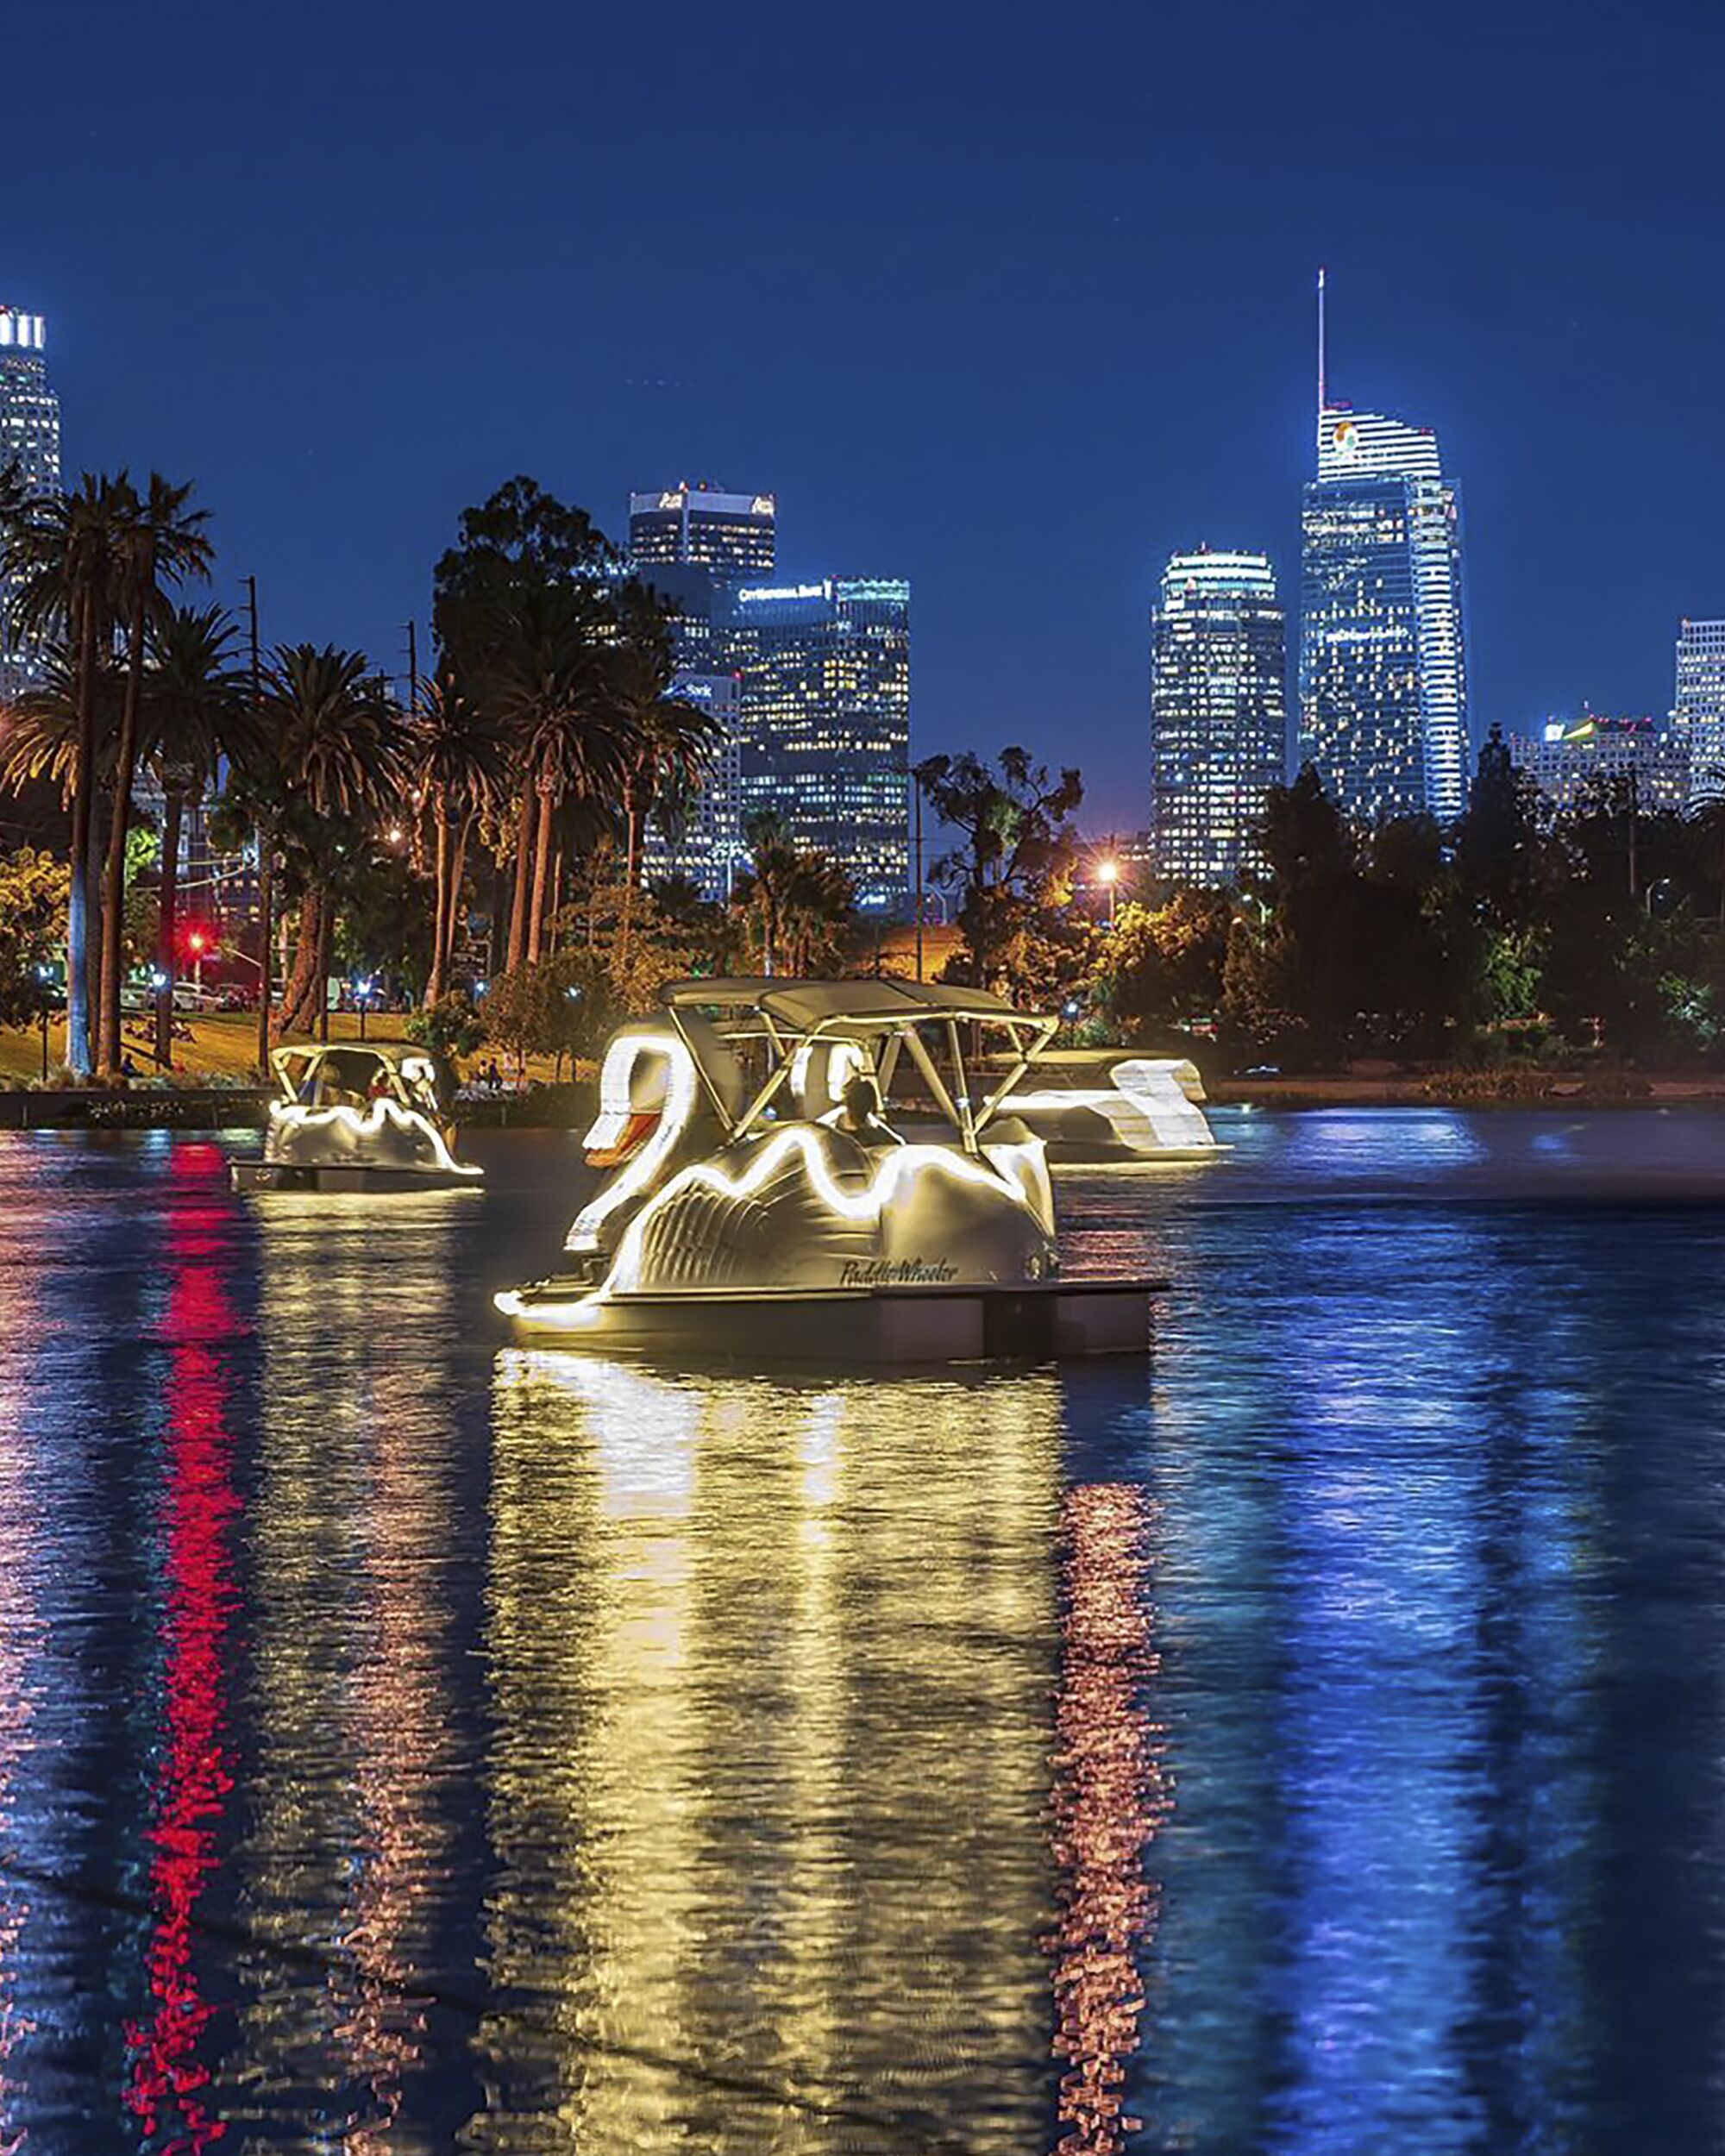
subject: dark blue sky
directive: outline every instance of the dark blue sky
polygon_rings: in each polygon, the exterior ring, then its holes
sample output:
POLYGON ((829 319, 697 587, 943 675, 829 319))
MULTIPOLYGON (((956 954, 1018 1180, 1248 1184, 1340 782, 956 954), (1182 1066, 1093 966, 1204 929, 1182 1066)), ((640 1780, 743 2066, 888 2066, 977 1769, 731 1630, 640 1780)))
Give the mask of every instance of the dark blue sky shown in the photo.
POLYGON ((9 14, 2 298, 46 313, 71 468, 127 462, 198 478, 231 579, 256 571, 268 638, 361 642, 392 669, 459 508, 522 469, 622 532, 628 490, 695 476, 779 494, 782 567, 913 578, 915 753, 1018 739, 1085 768, 1095 829, 1142 824, 1147 606, 1168 552, 1197 542, 1268 548, 1293 599, 1300 485, 1311 465, 1313 270, 1330 265, 1333 392, 1434 427, 1465 494, 1475 733, 1572 707, 1665 711, 1678 616, 1725 613, 1725 27, 1711 5, 1308 5, 1302 0, 1051 6, 946 0, 855 8, 543 5, 101 3, 9 14))

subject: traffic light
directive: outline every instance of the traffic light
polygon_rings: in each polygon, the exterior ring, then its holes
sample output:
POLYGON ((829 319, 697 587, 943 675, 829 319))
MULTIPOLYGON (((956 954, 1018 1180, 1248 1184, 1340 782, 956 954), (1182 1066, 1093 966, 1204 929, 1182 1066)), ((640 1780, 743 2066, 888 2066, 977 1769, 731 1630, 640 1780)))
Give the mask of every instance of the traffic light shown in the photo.
POLYGON ((208 928, 198 924, 191 924, 185 929, 184 936, 185 946, 189 956, 194 959, 199 959, 211 950, 213 939, 208 928))

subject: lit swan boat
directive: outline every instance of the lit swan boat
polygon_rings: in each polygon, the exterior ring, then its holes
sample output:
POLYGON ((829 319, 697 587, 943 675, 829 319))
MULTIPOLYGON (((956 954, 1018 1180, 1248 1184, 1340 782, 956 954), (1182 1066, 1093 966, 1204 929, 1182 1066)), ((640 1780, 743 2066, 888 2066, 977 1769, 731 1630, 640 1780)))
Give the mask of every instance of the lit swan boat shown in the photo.
POLYGON ((366 1042, 334 1044, 296 1044, 276 1050, 270 1057, 279 1096, 271 1103, 261 1159, 232 1165, 234 1188, 245 1191, 401 1192, 477 1188, 484 1171, 455 1158, 440 1093, 443 1075, 431 1053, 409 1043, 366 1042))
POLYGON ((663 991, 663 1016, 624 1025, 610 1042, 600 1073, 599 1115, 585 1138, 588 1162, 612 1173, 568 1232, 563 1270, 495 1298, 519 1338, 534 1345, 704 1356, 895 1361, 1143 1351, 1148 1347, 1150 1281, 1070 1281, 1060 1276, 1052 1194, 1042 1140, 1004 1110, 1057 1023, 975 991, 893 981, 680 981, 663 991), (1005 1037, 1004 1069, 983 1077, 978 1044, 1005 1037))
POLYGON ((1038 1073, 1045 1081, 1036 1090, 1020 1090, 1013 1095, 1013 1113, 1044 1141, 1051 1168, 1149 1165, 1215 1160, 1222 1154, 1203 1112, 1204 1088, 1196 1066, 1184 1059, 1145 1057, 1113 1050, 1059 1052, 1038 1073))

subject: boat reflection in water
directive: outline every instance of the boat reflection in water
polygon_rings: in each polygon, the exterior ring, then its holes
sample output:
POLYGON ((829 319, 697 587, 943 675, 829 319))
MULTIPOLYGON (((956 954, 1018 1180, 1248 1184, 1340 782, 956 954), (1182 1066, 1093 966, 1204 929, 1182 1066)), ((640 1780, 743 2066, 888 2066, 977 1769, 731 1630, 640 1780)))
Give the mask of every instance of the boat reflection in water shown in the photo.
POLYGON ((266 1338, 256 1586, 254 1821, 242 1857, 242 1897, 249 1930, 322 1959, 322 1977, 263 1952, 245 2010, 246 2091, 235 2129, 279 2122, 284 2109, 315 2101, 328 2146, 354 2156, 409 2156, 448 2146, 442 2119, 472 2107, 461 2084, 434 2095, 426 2074, 446 2079, 465 2027, 436 2030, 422 1989, 444 1953, 463 1819, 476 1805, 461 1713, 460 1594, 449 1583, 461 1507, 446 1434, 455 1416, 448 1369, 373 1351, 373 1343, 449 1327, 457 1200, 432 1197, 382 1213, 361 1199, 280 1200, 260 1212, 266 1338), (411 2090, 415 2115, 398 2115, 411 2090))
POLYGON ((668 1382, 603 1361, 513 1351, 497 1363, 490 1630, 497 1721, 490 1833, 501 1871, 485 1921, 496 2012, 484 2041, 499 2101, 469 2128, 476 2147, 521 2152, 876 2147, 882 2115, 934 2121, 975 2148, 1026 2149, 1045 2131, 1049 2046, 1047 1771, 1055 1669, 1052 1553, 1058 1528, 1058 1396, 1054 1378, 792 1385, 668 1382))

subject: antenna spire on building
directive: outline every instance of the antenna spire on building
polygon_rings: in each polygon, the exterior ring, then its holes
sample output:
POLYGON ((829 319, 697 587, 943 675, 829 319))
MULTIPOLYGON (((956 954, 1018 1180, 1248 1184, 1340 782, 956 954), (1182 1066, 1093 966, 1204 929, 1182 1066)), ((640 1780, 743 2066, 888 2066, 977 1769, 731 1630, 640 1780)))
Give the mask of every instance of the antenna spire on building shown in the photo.
POLYGON ((1326 354, 1326 295, 1327 269, 1320 265, 1317 273, 1317 406, 1320 423, 1327 408, 1326 354))

